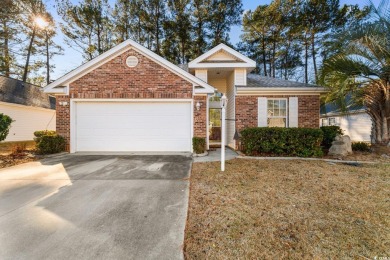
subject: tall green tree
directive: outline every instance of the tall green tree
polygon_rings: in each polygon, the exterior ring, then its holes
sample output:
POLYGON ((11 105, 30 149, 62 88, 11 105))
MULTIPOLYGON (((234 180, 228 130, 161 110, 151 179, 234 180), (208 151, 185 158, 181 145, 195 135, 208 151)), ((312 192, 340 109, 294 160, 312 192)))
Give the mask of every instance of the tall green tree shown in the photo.
MULTIPOLYGON (((39 27, 39 22, 41 18, 47 14, 46 8, 42 0, 25 0, 22 2, 22 7, 25 11, 24 14, 25 18, 23 19, 24 23, 25 33, 28 39, 28 45, 26 49, 26 58, 22 77, 22 81, 26 82, 28 77, 28 73, 30 72, 30 60, 36 49, 35 48, 34 44, 36 41, 37 32, 39 27)), ((39 69, 39 65, 37 68, 39 69)))
POLYGON ((221 43, 229 43, 229 34, 231 26, 238 25, 241 23, 241 16, 240 16, 243 11, 242 6, 242 0, 211 0, 210 5, 210 9, 206 10, 208 12, 204 13, 208 16, 207 31, 209 32, 209 36, 211 40, 211 48, 221 43))
POLYGON ((11 0, 4 0, 0 6, 0 73, 8 77, 17 73, 15 70, 16 62, 15 57, 16 55, 13 49, 16 45, 20 45, 22 40, 19 34, 21 23, 21 16, 22 10, 20 5, 18 2, 11 0))
POLYGON ((169 27, 165 30, 173 32, 174 36, 173 42, 167 41, 166 40, 166 44, 170 45, 174 45, 176 42, 177 54, 176 63, 183 64, 189 62, 191 47, 191 32, 190 9, 190 0, 170 0, 168 3, 169 10, 170 15, 168 23, 169 27))
POLYGON ((115 4, 112 17, 113 17, 114 35, 115 41, 118 43, 128 39, 132 39, 141 44, 145 44, 146 39, 144 36, 145 31, 146 13, 143 8, 146 4, 144 0, 118 0, 115 4))
POLYGON ((147 41, 147 47, 155 52, 160 55, 162 54, 161 46, 164 35, 163 27, 166 19, 166 8, 165 1, 161 0, 145 0, 143 7, 142 7, 145 13, 144 15, 145 25, 145 33, 147 36, 146 43, 147 41))
POLYGON ((303 32, 302 37, 305 53, 305 82, 309 83, 308 70, 308 62, 309 56, 311 56, 314 73, 314 78, 316 82, 318 78, 318 66, 317 62, 318 50, 318 42, 320 42, 326 33, 330 33, 330 29, 336 26, 338 22, 338 19, 342 19, 339 0, 310 0, 306 1, 302 1, 299 15, 299 19, 303 32))
POLYGON ((38 39, 36 44, 37 46, 37 54, 44 57, 44 65, 46 69, 45 72, 45 83, 48 84, 51 82, 50 74, 53 70, 55 68, 54 64, 51 64, 51 60, 55 55, 59 55, 63 54, 63 48, 59 45, 54 42, 54 38, 56 35, 56 24, 51 14, 49 13, 44 13, 41 18, 42 19, 41 24, 38 25, 37 36, 38 39))
POLYGON ((371 21, 359 27, 346 28, 344 32, 344 37, 340 38, 344 47, 337 53, 325 60, 321 70, 321 83, 328 87, 330 92, 327 98, 328 102, 332 101, 337 103, 345 112, 347 107, 345 99, 345 95, 351 95, 354 104, 361 104, 365 105, 366 109, 372 120, 374 125, 374 135, 377 142, 382 143, 388 143, 390 139, 389 133, 390 119, 390 8, 389 0, 382 0, 378 8, 371 3, 371 21))
POLYGON ((291 76, 296 68, 301 65, 300 53, 301 49, 298 44, 298 40, 300 36, 300 32, 297 28, 297 7, 292 0, 277 0, 268 5, 264 5, 258 6, 256 10, 245 12, 243 19, 243 23, 244 33, 241 38, 246 43, 249 48, 247 51, 248 55, 257 60, 261 65, 259 72, 265 76, 275 77, 278 75, 287 79, 291 76))
POLYGON ((211 0, 193 0, 192 4, 193 6, 191 19, 193 40, 192 56, 191 58, 195 58, 201 55, 206 51, 208 45, 207 32, 206 34, 208 19, 209 21, 208 15, 209 9, 210 11, 211 0))
POLYGON ((65 43, 70 47, 80 52, 86 60, 90 60, 109 49, 113 46, 112 25, 110 18, 111 10, 107 0, 83 0, 76 4, 74 4, 68 0, 61 1, 57 0, 58 9, 57 10, 63 21, 60 26, 63 33, 66 37, 65 43))

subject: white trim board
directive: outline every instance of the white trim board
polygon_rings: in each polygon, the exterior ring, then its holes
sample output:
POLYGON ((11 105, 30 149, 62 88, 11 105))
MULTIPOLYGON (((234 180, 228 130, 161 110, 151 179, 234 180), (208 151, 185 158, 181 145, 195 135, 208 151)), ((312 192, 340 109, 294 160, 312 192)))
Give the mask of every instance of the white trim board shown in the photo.
POLYGON ((221 43, 207 52, 192 61, 188 64, 188 68, 209 68, 232 67, 239 67, 243 68, 254 69, 256 66, 256 62, 235 50, 222 43, 221 43), (224 51, 234 57, 237 57, 238 59, 243 61, 243 63, 239 63, 235 62, 234 63, 227 61, 224 63, 206 63, 208 62, 200 63, 215 54, 220 51, 224 51))
POLYGON ((263 88, 259 87, 261 88, 237 88, 237 95, 265 95, 263 94, 272 95, 285 95, 289 94, 296 95, 300 94, 301 95, 315 95, 315 94, 319 95, 328 92, 323 88, 313 88, 309 87, 305 88, 263 88))
POLYGON ((107 62, 112 58, 121 54, 133 48, 133 49, 167 69, 179 76, 190 82, 195 86, 199 86, 203 87, 203 90, 194 89, 194 93, 214 93, 214 88, 205 82, 201 80, 193 75, 183 70, 177 66, 139 44, 132 40, 128 39, 90 61, 82 65, 76 69, 44 87, 44 93, 62 93, 64 92, 59 92, 58 88, 63 87, 66 85, 88 73, 90 71, 107 62))

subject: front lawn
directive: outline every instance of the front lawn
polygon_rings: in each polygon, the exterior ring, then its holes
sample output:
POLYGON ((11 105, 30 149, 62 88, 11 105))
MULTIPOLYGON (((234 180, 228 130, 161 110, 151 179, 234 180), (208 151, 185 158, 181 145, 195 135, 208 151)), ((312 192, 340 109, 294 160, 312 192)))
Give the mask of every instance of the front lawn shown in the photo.
POLYGON ((227 162, 226 172, 220 173, 220 163, 194 163, 191 178, 191 186, 189 212, 185 238, 185 255, 187 259, 278 259, 282 258, 301 259, 372 259, 376 256, 390 256, 390 165, 369 165, 362 167, 329 164, 325 162, 309 161, 272 161, 236 159, 227 162))

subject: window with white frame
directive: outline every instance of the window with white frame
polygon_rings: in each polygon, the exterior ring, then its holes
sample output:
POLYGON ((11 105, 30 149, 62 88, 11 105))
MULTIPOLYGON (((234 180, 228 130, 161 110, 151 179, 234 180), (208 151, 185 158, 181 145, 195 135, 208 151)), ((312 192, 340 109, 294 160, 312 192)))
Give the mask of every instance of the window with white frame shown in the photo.
POLYGON ((329 121, 329 126, 335 126, 336 124, 336 118, 333 117, 328 119, 329 120, 328 123, 329 121))
POLYGON ((268 112, 267 121, 268 127, 287 127, 287 99, 268 99, 267 104, 267 114, 268 112))
POLYGON ((328 126, 328 119, 326 118, 324 118, 321 120, 322 122, 321 126, 328 126))

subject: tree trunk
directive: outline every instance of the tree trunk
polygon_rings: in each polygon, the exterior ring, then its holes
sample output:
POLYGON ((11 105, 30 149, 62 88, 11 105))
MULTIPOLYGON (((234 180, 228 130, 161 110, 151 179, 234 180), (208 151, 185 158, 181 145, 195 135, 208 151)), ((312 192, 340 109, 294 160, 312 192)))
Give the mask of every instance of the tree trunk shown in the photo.
POLYGON ((265 40, 263 35, 262 40, 262 50, 263 62, 264 72, 264 76, 267 76, 267 68, 266 59, 266 55, 265 40))
POLYGON ((49 48, 49 44, 47 31, 45 32, 46 34, 46 40, 45 38, 46 44, 46 81, 47 85, 50 84, 50 65, 49 48))
POLYGON ((276 44, 275 39, 273 43, 272 58, 272 75, 275 79, 276 75, 276 68, 275 64, 276 60, 276 44))
POLYGON ((316 33, 312 32, 311 37, 311 47, 313 63, 314 69, 315 79, 315 83, 317 83, 318 77, 318 71, 316 62, 316 58, 315 41, 315 34, 316 33))
POLYGON ((31 52, 32 50, 32 46, 35 36, 36 29, 34 25, 32 35, 30 41, 27 54, 26 63, 24 69, 24 71, 22 81, 25 82, 26 82, 28 74, 28 70, 30 59, 31 52))
POLYGON ((9 77, 10 75, 10 64, 9 47, 9 34, 6 21, 3 21, 4 33, 4 72, 5 76, 9 77))
POLYGON ((304 65, 305 69, 304 67, 305 73, 305 82, 307 85, 308 81, 308 44, 306 34, 305 37, 305 63, 304 65))

